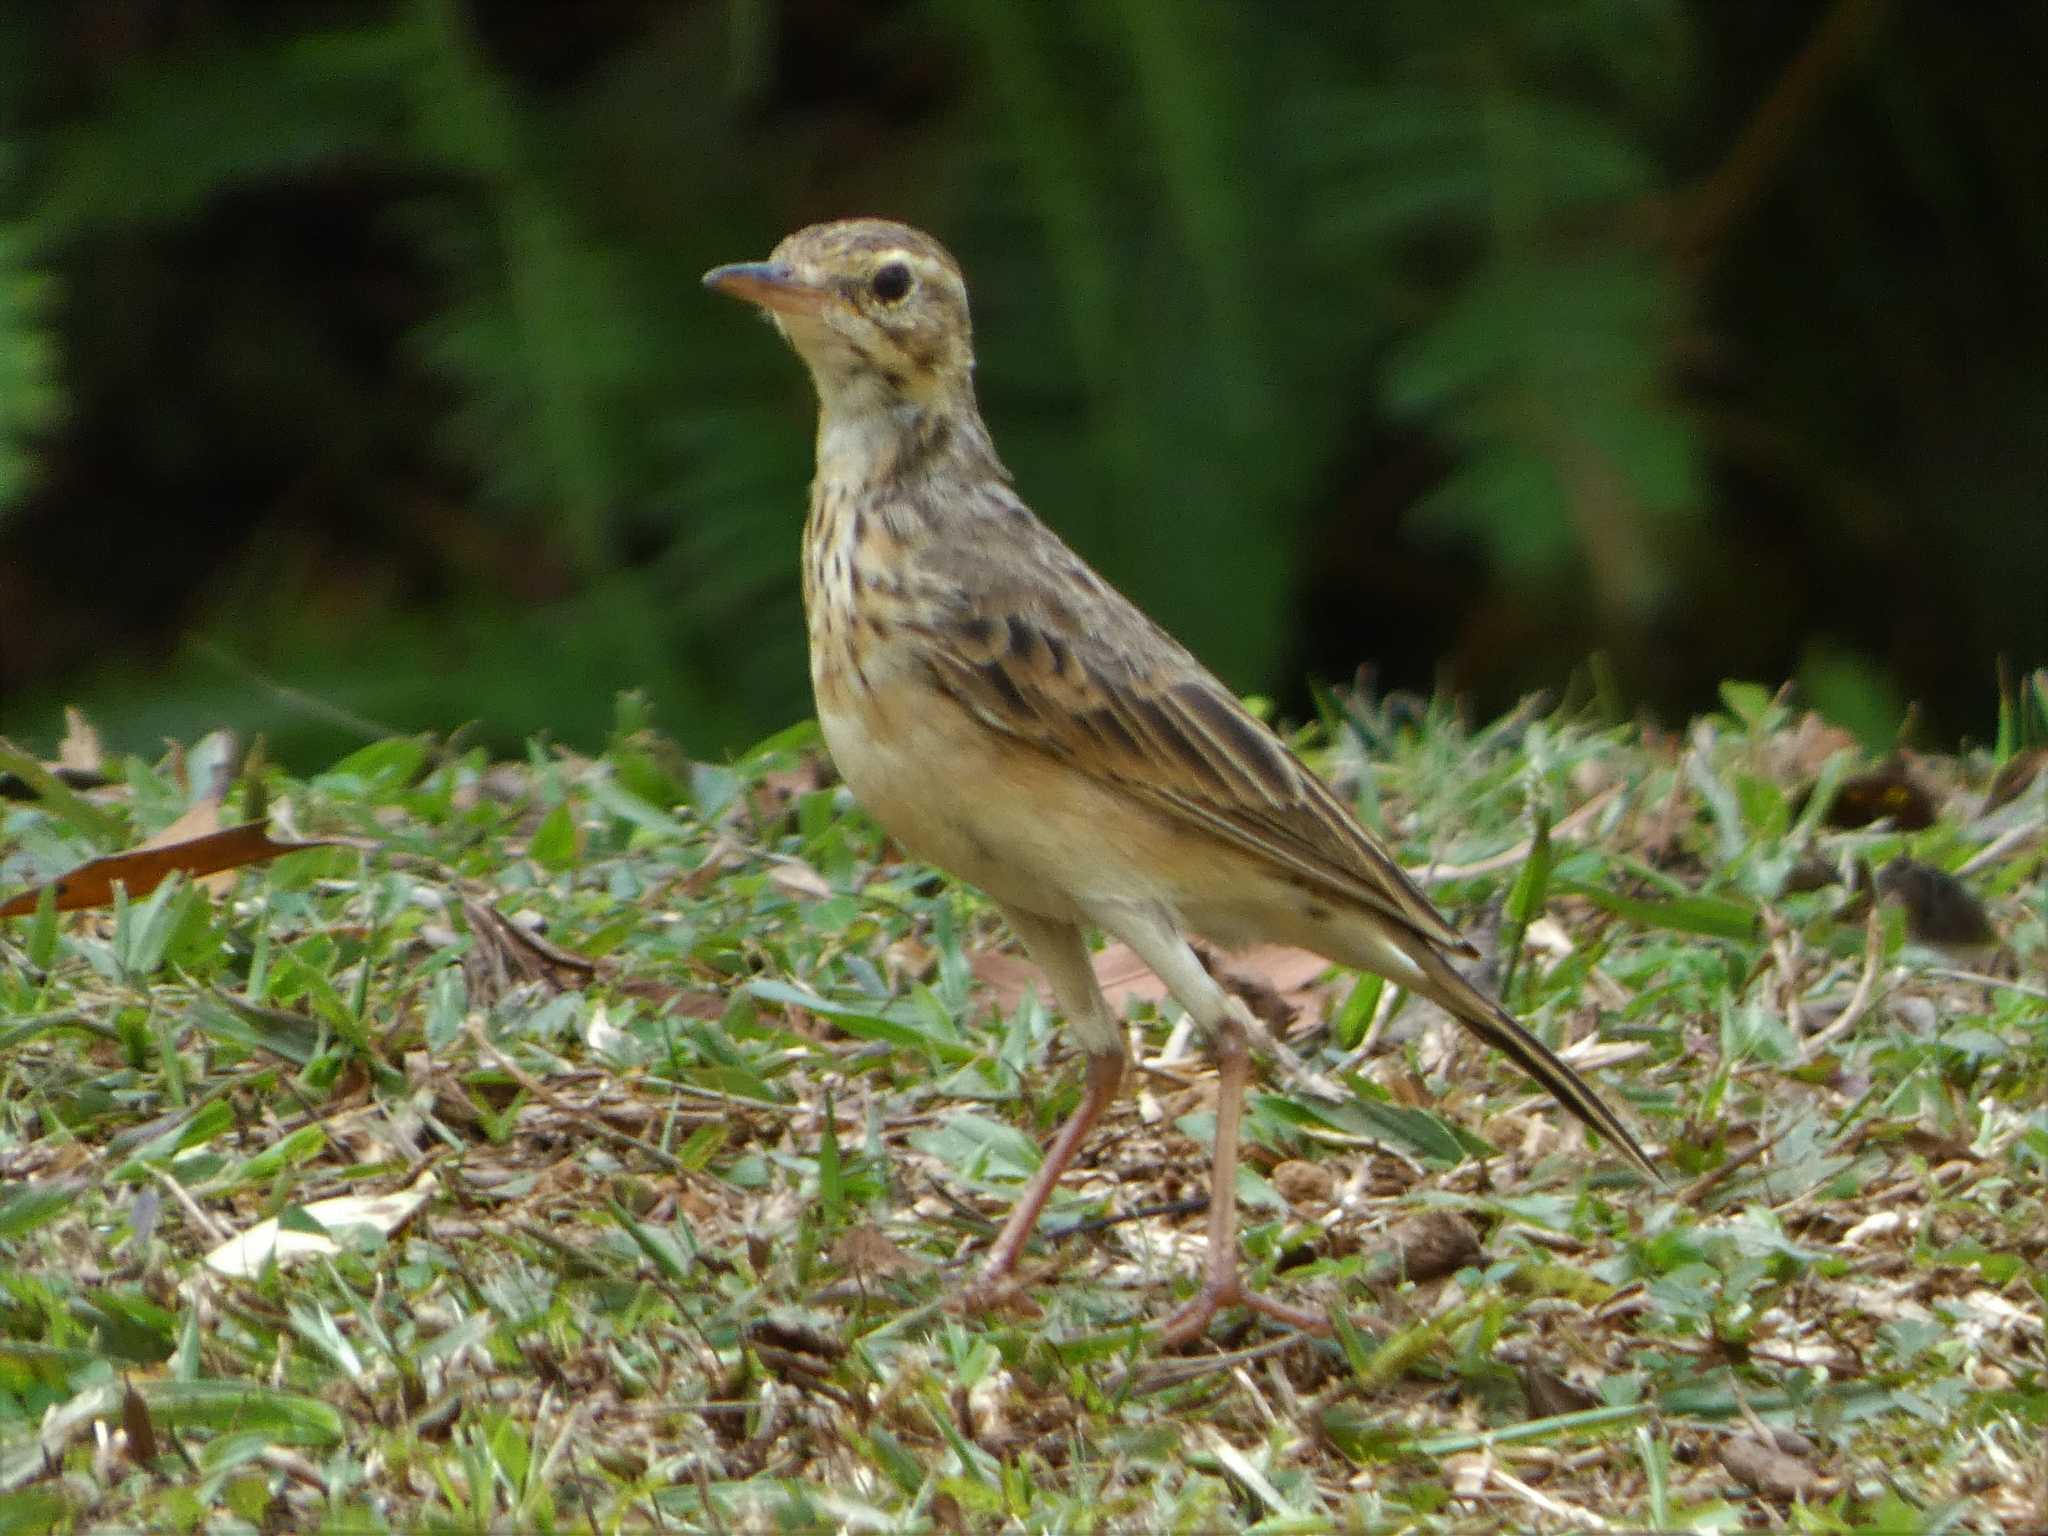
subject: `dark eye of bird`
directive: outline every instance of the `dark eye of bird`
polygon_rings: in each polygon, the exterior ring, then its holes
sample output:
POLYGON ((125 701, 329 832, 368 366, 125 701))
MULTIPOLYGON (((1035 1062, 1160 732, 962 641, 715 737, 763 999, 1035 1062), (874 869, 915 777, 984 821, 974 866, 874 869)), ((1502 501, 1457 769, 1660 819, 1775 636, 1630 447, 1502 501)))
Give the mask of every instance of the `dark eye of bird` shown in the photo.
POLYGON ((912 286, 912 275, 907 265, 901 262, 891 262, 883 265, 873 275, 870 286, 876 297, 887 303, 895 303, 906 296, 912 286))

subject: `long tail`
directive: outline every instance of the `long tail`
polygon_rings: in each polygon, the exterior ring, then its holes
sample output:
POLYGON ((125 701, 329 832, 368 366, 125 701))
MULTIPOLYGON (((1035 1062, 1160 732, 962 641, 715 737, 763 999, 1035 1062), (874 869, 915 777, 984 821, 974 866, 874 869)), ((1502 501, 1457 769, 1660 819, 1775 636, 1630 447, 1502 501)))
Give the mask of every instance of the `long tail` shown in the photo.
POLYGON ((1434 947, 1419 943, 1408 950, 1408 957, 1424 971, 1432 986, 1425 992, 1475 1035, 1510 1058, 1577 1118, 1615 1145, 1652 1180, 1662 1185, 1663 1177, 1613 1110, 1577 1073, 1500 1006, 1459 975, 1434 947))

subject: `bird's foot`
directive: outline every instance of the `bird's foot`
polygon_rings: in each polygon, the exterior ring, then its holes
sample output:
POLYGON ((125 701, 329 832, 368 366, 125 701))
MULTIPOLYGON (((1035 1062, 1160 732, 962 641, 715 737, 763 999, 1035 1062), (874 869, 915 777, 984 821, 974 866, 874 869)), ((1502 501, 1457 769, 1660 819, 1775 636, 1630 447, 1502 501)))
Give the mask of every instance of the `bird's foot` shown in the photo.
POLYGON ((1195 1295, 1160 1322, 1157 1342, 1164 1347, 1178 1347, 1203 1336, 1219 1310, 1228 1305, 1240 1305, 1306 1332, 1323 1334, 1331 1332, 1331 1322, 1322 1313, 1300 1308, 1244 1287, 1235 1268, 1225 1274, 1209 1274, 1195 1295))

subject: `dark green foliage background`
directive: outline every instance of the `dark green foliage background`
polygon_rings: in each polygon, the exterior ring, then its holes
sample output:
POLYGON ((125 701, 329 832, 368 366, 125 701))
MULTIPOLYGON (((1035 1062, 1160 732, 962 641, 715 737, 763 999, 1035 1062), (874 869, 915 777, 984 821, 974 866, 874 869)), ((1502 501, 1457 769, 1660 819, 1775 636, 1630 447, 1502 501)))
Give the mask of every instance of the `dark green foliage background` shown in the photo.
POLYGON ((1454 682, 1493 706, 1603 650, 1622 698, 1674 713, 1705 703, 1719 676, 1798 674, 1825 707, 1883 736, 1911 696, 1944 734, 1988 724, 1995 657, 2047 654, 2048 122, 2037 108, 2048 13, 2018 0, 1969 8, 1731 0, 1382 0, 1353 7, 1252 0, 740 0, 389 4, 15 0, 0 29, 0 730, 41 741, 75 697, 125 746, 230 722, 303 759, 364 730, 481 722, 492 736, 601 737, 617 687, 643 685, 691 750, 712 756, 806 709, 793 554, 808 463, 808 386, 757 321, 702 294, 697 274, 820 216, 887 211, 937 230, 964 259, 976 294, 985 405, 1026 494, 1049 520, 1242 690, 1294 690, 1372 658, 1392 683, 1454 682))

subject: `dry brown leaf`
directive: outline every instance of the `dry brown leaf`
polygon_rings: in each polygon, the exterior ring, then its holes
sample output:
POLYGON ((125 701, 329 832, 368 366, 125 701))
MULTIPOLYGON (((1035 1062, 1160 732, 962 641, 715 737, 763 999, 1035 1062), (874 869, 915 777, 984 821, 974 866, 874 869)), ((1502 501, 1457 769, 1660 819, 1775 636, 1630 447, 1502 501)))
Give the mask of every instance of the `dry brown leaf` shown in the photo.
POLYGON ((1121 1014, 1130 1001, 1137 1000, 1157 1004, 1165 999, 1167 992, 1164 986, 1132 949, 1122 943, 1112 943, 1094 956, 1092 964, 1098 982, 1113 1013, 1121 1014))
POLYGON ((791 897, 822 901, 832 897, 835 893, 828 881, 814 867, 794 856, 772 855, 768 875, 769 882, 791 897))
POLYGON ((158 832, 138 843, 133 851, 167 848, 195 839, 217 833, 222 830, 221 803, 208 797, 194 804, 158 832))
MULTIPOLYGON (((1332 962, 1310 951, 1277 944, 1262 944, 1231 952, 1204 948, 1201 955, 1221 985, 1238 994, 1274 1029, 1285 1028, 1299 1013, 1316 1011, 1321 1002, 1320 979, 1330 970, 1332 962)), ((1163 984, 1127 945, 1112 942, 1093 956, 1093 968, 1112 1014, 1121 1014, 1133 999, 1159 1005, 1168 995, 1163 984)), ((977 980, 989 991, 998 1010, 1006 1013, 1015 1008, 1028 989, 1050 1004, 1050 989, 1041 970, 1022 952, 989 949, 973 956, 970 966, 977 980)))
POLYGON ((1762 746, 1767 770, 1777 779, 1811 782, 1827 762, 1840 752, 1857 748, 1857 740, 1851 733, 1829 722, 1817 712, 1808 710, 1791 729, 1774 733, 1767 738, 1762 746))
POLYGON ((1785 1501, 1819 1492, 1823 1481, 1814 1470, 1795 1457, 1753 1436, 1730 1437, 1721 1447, 1720 1459, 1725 1469, 1741 1483, 1766 1497, 1785 1501))
POLYGON ((1398 1274, 1419 1282, 1440 1278, 1479 1261, 1483 1252, 1479 1237, 1469 1222, 1455 1212, 1437 1211, 1414 1217, 1397 1224, 1389 1235, 1398 1274))
POLYGON ((904 1250, 873 1225, 864 1224, 849 1228, 833 1246, 831 1256, 834 1261, 856 1275, 877 1277, 916 1271, 929 1267, 926 1261, 904 1250))
MULTIPOLYGON (((222 828, 222 806, 218 799, 206 798, 193 805, 159 832, 139 843, 135 851, 166 848, 220 832, 222 828)), ((236 876, 232 868, 214 874, 196 877, 194 882, 217 894, 231 888, 236 876)))
POLYGON ((681 985, 660 978, 622 976, 614 979, 613 987, 620 994, 666 1008, 676 1016, 712 1020, 722 1018, 729 1004, 725 993, 681 985))
POLYGON ((151 1462, 159 1453, 159 1447, 153 1424, 146 1402, 131 1382, 123 1382, 122 1418, 128 1441, 128 1448, 135 1461, 144 1464, 151 1462))
MULTIPOLYGON (((269 838, 267 820, 242 824, 169 843, 149 842, 123 852, 88 861, 49 883, 55 889, 56 910, 69 911, 111 904, 116 884, 124 886, 131 898, 146 895, 173 874, 182 873, 193 879, 258 863, 304 849, 335 845, 330 839, 279 842, 269 838)), ((34 887, 0 905, 0 919, 34 913, 44 887, 34 887)))
MULTIPOLYGON (((1332 963, 1306 950, 1270 943, 1233 951, 1210 951, 1219 982, 1241 993, 1263 990, 1277 996, 1287 1013, 1297 1013, 1319 1002, 1315 984, 1332 963)), ((1165 987, 1128 946, 1113 942, 1094 956, 1093 967, 1112 1012, 1121 1013, 1130 1000, 1160 1003, 1168 996, 1165 987)), ((1029 986, 1045 1001, 1051 993, 1040 970, 1022 953, 989 950, 974 957, 971 967, 977 979, 990 991, 1000 1011, 1014 1008, 1029 986)))
POLYGON ((1309 1213, 1324 1211, 1333 1203, 1336 1190, 1335 1178, 1331 1170, 1321 1164, 1298 1159, 1290 1159, 1277 1164, 1268 1176, 1268 1181, 1274 1189, 1292 1208, 1309 1213))
POLYGON ((1995 775, 1987 791, 1983 809, 1987 814, 2019 798, 2048 765, 2048 747, 2035 747, 2016 754, 1995 775))
POLYGON ((1572 1383, 1556 1372, 1541 1364, 1532 1363, 1521 1366, 1520 1376, 1533 1416, 1550 1417, 1590 1409, 1600 1405, 1597 1397, 1572 1383))
MULTIPOLYGON (((1260 944, 1239 950, 1210 952, 1219 983, 1241 993, 1263 989, 1275 995, 1290 1014, 1315 1003, 1314 982, 1330 969, 1331 962, 1313 952, 1279 944, 1260 944)), ((1113 1011, 1119 1011, 1133 998, 1157 1004, 1167 998, 1166 988, 1129 947, 1115 942, 1094 956, 1094 970, 1113 1011)))
POLYGON ((1219 983, 1243 1000, 1257 1018, 1278 1034, 1290 1030, 1300 1015, 1320 1016, 1320 992, 1316 984, 1331 969, 1332 961, 1311 951, 1278 944, 1263 944, 1228 953, 1197 949, 1219 983))
POLYGON ((763 775, 750 792, 751 806, 757 822, 770 822, 782 815, 803 795, 824 787, 828 779, 825 759, 810 756, 794 768, 773 770, 763 775))
POLYGON ((1015 1008, 1028 988, 1034 988, 1041 999, 1048 997, 1049 989, 1037 968, 1022 954, 1000 950, 988 950, 973 955, 971 969, 977 980, 990 992, 998 1010, 1006 1014, 1015 1008))
POLYGON ((933 974, 937 961, 937 951, 914 933, 906 933, 888 944, 882 952, 883 970, 893 983, 921 981, 933 974))

